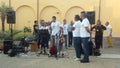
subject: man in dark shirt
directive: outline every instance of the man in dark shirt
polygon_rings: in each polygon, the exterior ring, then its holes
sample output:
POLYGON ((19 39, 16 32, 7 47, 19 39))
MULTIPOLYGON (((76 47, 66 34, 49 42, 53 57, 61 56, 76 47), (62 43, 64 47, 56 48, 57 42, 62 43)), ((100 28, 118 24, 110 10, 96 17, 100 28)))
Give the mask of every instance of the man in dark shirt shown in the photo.
POLYGON ((35 36, 35 41, 38 42, 38 37, 39 39, 38 35, 39 37, 38 32, 38 27, 39 29, 37 20, 35 20, 34 23, 33 27, 34 31, 33 33, 35 36))
POLYGON ((104 25, 102 25, 100 20, 98 20, 97 23, 97 25, 93 26, 91 29, 92 32, 95 28, 95 38, 96 50, 97 50, 96 54, 97 56, 102 55, 100 53, 100 49, 99 51, 100 47, 103 47, 103 31, 107 29, 106 28, 104 25))
POLYGON ((38 27, 38 23, 35 19, 33 27, 34 29, 34 34, 38 33, 38 29, 37 29, 38 27))

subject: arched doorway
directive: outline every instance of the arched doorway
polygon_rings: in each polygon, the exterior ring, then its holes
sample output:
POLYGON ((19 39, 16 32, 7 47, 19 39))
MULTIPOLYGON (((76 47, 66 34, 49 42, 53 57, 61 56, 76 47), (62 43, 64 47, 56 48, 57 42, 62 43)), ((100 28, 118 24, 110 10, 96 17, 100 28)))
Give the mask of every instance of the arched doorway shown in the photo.
POLYGON ((83 9, 82 8, 78 6, 73 6, 75 7, 72 7, 69 9, 68 10, 66 13, 65 18, 66 18, 68 23, 71 23, 69 22, 74 21, 74 16, 77 14, 81 15, 80 14, 80 12, 85 10, 83 9))
POLYGON ((60 10, 53 6, 48 6, 44 8, 43 8, 40 14, 40 20, 42 20, 42 19, 46 21, 51 21, 52 20, 52 16, 56 16, 58 21, 60 21, 60 10))
POLYGON ((25 26, 30 28, 33 29, 33 24, 35 23, 33 23, 35 19, 35 15, 34 11, 31 7, 27 6, 22 6, 18 8, 16 12, 16 20, 15 29, 18 30, 23 30, 23 29, 25 26))

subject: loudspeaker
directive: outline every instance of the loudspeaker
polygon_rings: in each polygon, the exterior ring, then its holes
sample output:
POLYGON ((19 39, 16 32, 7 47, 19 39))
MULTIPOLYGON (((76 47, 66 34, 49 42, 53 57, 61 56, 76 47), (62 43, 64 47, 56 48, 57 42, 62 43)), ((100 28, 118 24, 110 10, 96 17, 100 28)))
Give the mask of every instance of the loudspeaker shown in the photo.
POLYGON ((92 12, 87 12, 87 17, 90 22, 90 24, 95 24, 95 11, 90 11, 92 12))
POLYGON ((13 45, 13 41, 11 40, 6 40, 3 42, 4 48, 3 47, 4 52, 3 50, 4 54, 8 54, 8 52, 11 48, 12 50, 13 45))
POLYGON ((7 12, 7 23, 10 24, 15 24, 16 22, 16 16, 15 11, 11 11, 7 12))

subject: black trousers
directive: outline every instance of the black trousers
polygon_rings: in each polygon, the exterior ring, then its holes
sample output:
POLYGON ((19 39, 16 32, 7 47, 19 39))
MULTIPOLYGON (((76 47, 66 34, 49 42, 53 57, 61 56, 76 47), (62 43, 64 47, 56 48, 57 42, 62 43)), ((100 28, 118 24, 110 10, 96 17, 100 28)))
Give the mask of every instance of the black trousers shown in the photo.
POLYGON ((103 47, 103 35, 100 36, 96 35, 95 38, 96 49, 101 49, 99 48, 103 47))
POLYGON ((68 32, 68 39, 69 43, 68 41, 70 47, 71 44, 72 46, 73 38, 73 33, 72 32, 68 32))
POLYGON ((49 40, 50 36, 49 38, 50 35, 41 35, 41 39, 40 44, 41 44, 41 48, 49 48, 48 42, 49 44, 49 40))

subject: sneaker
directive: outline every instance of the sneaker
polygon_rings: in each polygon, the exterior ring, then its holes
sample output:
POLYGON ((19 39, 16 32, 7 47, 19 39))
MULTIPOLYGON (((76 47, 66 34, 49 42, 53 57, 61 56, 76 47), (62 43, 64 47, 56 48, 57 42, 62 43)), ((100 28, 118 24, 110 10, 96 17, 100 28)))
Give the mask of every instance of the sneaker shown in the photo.
POLYGON ((101 53, 95 53, 94 56, 101 56, 101 53))
POLYGON ((80 61, 80 58, 75 58, 75 61, 80 61))
POLYGON ((89 63, 89 60, 85 61, 87 60, 80 60, 81 63, 89 63))

